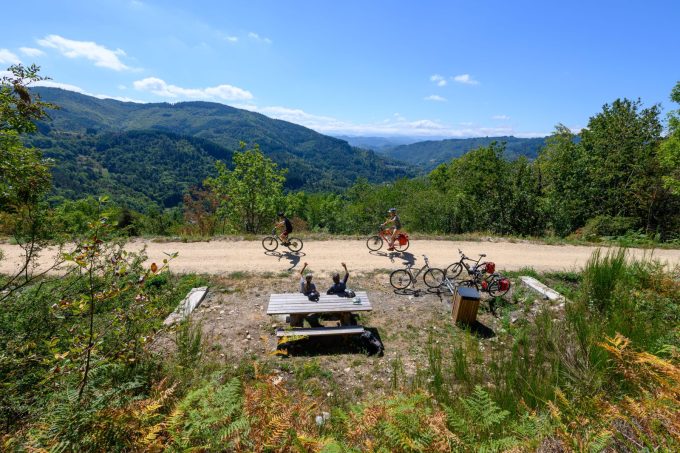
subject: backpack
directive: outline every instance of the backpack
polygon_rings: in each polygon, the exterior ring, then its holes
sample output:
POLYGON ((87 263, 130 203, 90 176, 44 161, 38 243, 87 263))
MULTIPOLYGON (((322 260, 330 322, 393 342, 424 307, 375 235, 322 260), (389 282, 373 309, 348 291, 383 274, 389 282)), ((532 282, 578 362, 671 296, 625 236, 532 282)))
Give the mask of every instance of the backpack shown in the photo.
POLYGON ((308 295, 308 299, 311 301, 318 302, 320 298, 320 294, 317 291, 313 290, 308 295))
POLYGON ((362 333, 360 337, 361 344, 366 350, 369 355, 375 355, 382 356, 384 352, 384 347, 380 339, 372 332, 367 330, 362 333))
POLYGON ((357 297, 356 296, 355 292, 350 289, 346 289, 344 293, 344 297, 351 298, 357 297))

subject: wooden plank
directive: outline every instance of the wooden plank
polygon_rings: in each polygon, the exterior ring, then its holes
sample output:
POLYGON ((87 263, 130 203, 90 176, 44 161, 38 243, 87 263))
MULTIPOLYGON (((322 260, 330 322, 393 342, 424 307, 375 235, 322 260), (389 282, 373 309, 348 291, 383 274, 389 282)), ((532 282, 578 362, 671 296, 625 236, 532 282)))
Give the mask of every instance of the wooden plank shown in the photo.
POLYGON ((266 314, 272 315, 279 314, 306 313, 320 313, 325 312, 329 313, 361 311, 372 311, 372 306, 365 291, 356 292, 356 296, 361 300, 361 304, 353 304, 353 298, 345 298, 334 295, 321 295, 318 302, 310 301, 307 296, 299 293, 274 294, 270 295, 270 299, 266 314))
MULTIPOLYGON (((292 301, 298 301, 302 302, 304 301, 308 301, 308 297, 300 293, 293 293, 289 294, 274 294, 270 295, 270 303, 278 303, 292 301)), ((348 298, 342 297, 335 295, 324 295, 320 295, 320 301, 323 302, 327 301, 330 302, 347 300, 351 300, 353 298, 348 298)), ((359 297, 362 301, 368 301, 368 296, 366 292, 357 292, 355 297, 359 297)))
POLYGON ((272 304, 268 307, 272 308, 291 307, 295 308, 300 307, 342 307, 351 309, 353 307, 367 307, 372 308, 370 304, 366 304, 362 303, 361 304, 347 303, 333 303, 311 302, 304 303, 290 303, 272 304))
MULTIPOLYGON (((281 293, 279 294, 271 294, 269 299, 287 299, 292 298, 307 297, 300 293, 281 293)), ((360 297, 363 296, 367 297, 367 291, 357 291, 355 294, 360 297)), ((321 294, 321 297, 336 298, 342 298, 339 296, 335 295, 321 294)))
POLYGON ((368 311, 372 311, 372 307, 359 304, 349 306, 323 305, 309 304, 307 305, 275 307, 270 307, 267 311, 267 315, 300 313, 338 313, 349 312, 368 311))
POLYGON ((363 333, 366 330, 361 326, 342 326, 340 327, 331 327, 309 328, 281 329, 277 329, 276 334, 277 337, 308 336, 342 335, 359 334, 363 333))

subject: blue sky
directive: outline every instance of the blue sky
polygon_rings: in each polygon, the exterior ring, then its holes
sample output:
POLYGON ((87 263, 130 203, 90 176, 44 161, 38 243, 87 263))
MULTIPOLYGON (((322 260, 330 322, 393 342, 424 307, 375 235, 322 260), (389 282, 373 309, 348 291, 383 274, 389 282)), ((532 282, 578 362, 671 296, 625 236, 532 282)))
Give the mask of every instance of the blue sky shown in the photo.
POLYGON ((54 84, 98 96, 146 102, 204 100, 220 102, 305 125, 326 134, 443 137, 502 135, 532 136, 549 134, 558 122, 579 130, 605 104, 620 97, 641 98, 646 105, 660 103, 670 109, 669 93, 680 77, 680 2, 674 1, 465 1, 305 1, 263 0, 206 2, 136 0, 34 1, 29 3, 5 2, 0 37, 0 69, 18 61, 38 64, 54 84))

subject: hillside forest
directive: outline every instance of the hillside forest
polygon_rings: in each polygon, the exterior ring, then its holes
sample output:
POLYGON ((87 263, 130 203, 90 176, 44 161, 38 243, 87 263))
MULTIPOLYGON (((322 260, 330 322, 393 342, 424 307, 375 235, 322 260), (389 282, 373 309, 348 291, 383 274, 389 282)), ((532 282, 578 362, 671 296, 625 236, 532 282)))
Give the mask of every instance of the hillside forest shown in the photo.
MULTIPOLYGON (((17 273, 0 276, 0 445, 2 451, 97 452, 101 451, 378 452, 526 451, 678 451, 680 396, 680 287, 677 271, 648 259, 630 259, 625 249, 596 250, 583 270, 540 274, 529 268, 521 272, 541 278, 568 298, 556 306, 516 289, 509 298, 487 302, 496 305, 495 336, 489 339, 453 325, 434 294, 420 299, 418 305, 430 309, 432 316, 400 316, 386 320, 379 310, 362 320, 378 326, 385 343, 395 345, 383 358, 345 352, 322 358, 249 348, 274 334, 269 319, 235 344, 234 351, 206 337, 200 321, 189 320, 168 328, 162 322, 191 288, 210 285, 214 306, 200 308, 210 319, 241 303, 247 318, 261 302, 262 293, 290 288, 291 272, 212 276, 170 273, 176 253, 150 265, 143 250, 135 253, 125 247, 126 234, 209 234, 268 231, 277 210, 283 207, 301 229, 354 233, 371 230, 389 207, 398 206, 410 231, 450 233, 481 230, 502 234, 570 234, 590 228, 593 234, 615 234, 632 231, 670 241, 677 239, 680 187, 680 117, 673 111, 664 132, 658 106, 646 107, 639 101, 617 100, 592 117, 578 138, 560 125, 535 160, 505 158, 503 143, 492 143, 438 166, 428 174, 378 184, 358 177, 348 189, 318 192, 287 189, 286 180, 296 169, 274 162, 265 146, 244 141, 197 186, 188 185, 180 206, 129 207, 125 190, 72 200, 53 191, 59 163, 45 157, 40 148, 28 146, 57 106, 31 93, 27 86, 42 79, 38 67, 16 65, 0 84, 0 226, 25 252, 17 273), (56 247, 60 253, 41 255, 47 246, 56 247)), ((384 290, 384 274, 352 275, 352 282, 398 314, 417 305, 384 290)), ((169 153, 207 153, 213 144, 193 138, 136 134, 162 151, 166 140, 185 143, 169 153)), ((680 82, 670 96, 680 103, 680 82)), ((163 194, 156 187, 148 192, 149 200, 163 194)))
MULTIPOLYGON (((380 156, 297 126, 233 108, 204 103, 133 105, 50 89, 40 89, 35 95, 65 102, 66 108, 45 101, 45 116, 36 120, 36 130, 21 137, 30 152, 43 158, 51 180, 49 191, 40 200, 49 212, 52 234, 77 232, 96 209, 98 196, 108 196, 121 234, 195 236, 266 232, 281 209, 294 220, 297 230, 338 234, 368 234, 382 221, 388 208, 397 207, 407 231, 434 234, 488 233, 493 235, 574 237, 582 239, 629 237, 658 242, 680 241, 680 195, 678 189, 678 110, 670 110, 665 128, 659 105, 645 106, 641 100, 617 99, 589 118, 588 125, 578 135, 558 123, 553 134, 545 139, 470 139, 465 146, 478 146, 463 154, 460 141, 425 142, 398 146, 380 156), (449 151, 461 155, 426 170, 446 146, 455 146, 449 151), (257 220, 249 219, 243 207, 247 201, 257 220), (147 128, 133 131, 130 125, 147 128), (409 160, 406 165, 393 157, 409 160), (124 123, 124 131, 113 127, 124 123)), ((1 234, 10 235, 15 214, 5 207, 1 234)), ((671 102, 680 103, 680 84, 671 92, 671 102)))

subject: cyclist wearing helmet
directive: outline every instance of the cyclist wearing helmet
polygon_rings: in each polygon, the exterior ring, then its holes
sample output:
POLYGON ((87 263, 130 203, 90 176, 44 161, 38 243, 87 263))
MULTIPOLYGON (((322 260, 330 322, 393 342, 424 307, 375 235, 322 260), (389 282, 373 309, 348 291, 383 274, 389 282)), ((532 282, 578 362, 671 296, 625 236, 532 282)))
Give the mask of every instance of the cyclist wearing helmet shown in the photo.
POLYGON ((279 221, 275 224, 275 228, 281 228, 282 232, 280 233, 279 238, 284 245, 288 245, 288 236, 293 230, 292 224, 288 218, 284 215, 284 212, 278 212, 279 221))
POLYGON ((390 216, 380 227, 385 227, 388 223, 392 223, 392 226, 390 227, 391 233, 391 240, 388 248, 389 252, 394 250, 394 243, 395 239, 399 233, 402 228, 402 225, 399 216, 398 216, 396 208, 389 208, 388 212, 390 216))

